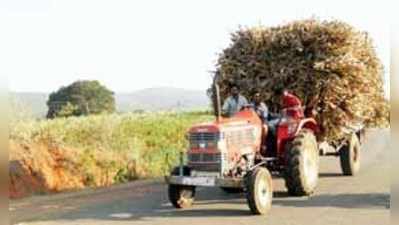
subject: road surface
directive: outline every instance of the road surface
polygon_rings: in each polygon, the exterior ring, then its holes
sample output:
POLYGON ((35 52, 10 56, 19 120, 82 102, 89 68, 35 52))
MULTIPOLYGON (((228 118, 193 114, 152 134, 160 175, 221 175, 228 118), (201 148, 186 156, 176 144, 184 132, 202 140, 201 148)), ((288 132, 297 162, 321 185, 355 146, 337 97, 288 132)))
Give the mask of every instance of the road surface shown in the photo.
POLYGON ((367 140, 363 147, 361 172, 355 177, 345 177, 341 175, 338 158, 332 157, 322 157, 319 185, 316 193, 310 197, 291 197, 287 196, 283 180, 278 178, 273 179, 274 197, 272 210, 268 216, 255 216, 250 214, 245 200, 241 194, 226 194, 218 189, 206 188, 200 188, 197 193, 197 200, 193 208, 182 210, 175 210, 167 200, 166 186, 162 180, 153 180, 139 181, 121 185, 93 190, 85 190, 80 192, 59 194, 50 196, 38 196, 10 202, 11 223, 16 224, 48 225, 53 224, 78 225, 123 225, 148 224, 152 225, 163 224, 183 225, 244 224, 269 224, 288 225, 292 224, 321 225, 349 224, 376 225, 389 224, 390 218, 390 184, 389 171, 390 165, 388 144, 389 140, 389 130, 372 130, 367 133, 367 140))

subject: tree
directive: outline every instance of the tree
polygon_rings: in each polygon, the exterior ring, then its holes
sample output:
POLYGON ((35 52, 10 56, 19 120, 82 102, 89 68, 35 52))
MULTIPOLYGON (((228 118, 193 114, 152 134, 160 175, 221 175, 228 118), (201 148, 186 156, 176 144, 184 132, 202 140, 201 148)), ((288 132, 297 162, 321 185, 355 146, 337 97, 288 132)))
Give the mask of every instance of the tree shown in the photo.
POLYGON ((59 108, 61 109, 57 111, 55 116, 58 117, 67 117, 73 115, 76 110, 78 110, 78 106, 76 105, 71 104, 73 103, 67 102, 66 104, 59 108))
POLYGON ((101 84, 97 80, 91 81, 83 80, 85 81, 77 81, 65 87, 61 87, 58 91, 51 93, 47 102, 48 109, 47 118, 75 116, 104 113, 111 113, 115 111, 115 104, 114 93, 101 84))

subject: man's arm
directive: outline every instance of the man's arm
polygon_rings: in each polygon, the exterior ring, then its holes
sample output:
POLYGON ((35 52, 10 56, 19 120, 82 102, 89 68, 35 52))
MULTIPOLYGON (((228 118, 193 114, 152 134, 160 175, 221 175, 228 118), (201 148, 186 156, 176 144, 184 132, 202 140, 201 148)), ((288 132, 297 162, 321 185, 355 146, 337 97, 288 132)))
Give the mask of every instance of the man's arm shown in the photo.
POLYGON ((261 103, 263 110, 263 114, 264 118, 266 118, 267 119, 269 114, 267 105, 263 102, 261 103))
POLYGON ((245 96, 242 96, 243 101, 243 105, 248 105, 249 104, 248 101, 245 96))
POLYGON ((224 102, 222 109, 222 115, 226 116, 228 114, 230 106, 230 97, 228 97, 224 102))

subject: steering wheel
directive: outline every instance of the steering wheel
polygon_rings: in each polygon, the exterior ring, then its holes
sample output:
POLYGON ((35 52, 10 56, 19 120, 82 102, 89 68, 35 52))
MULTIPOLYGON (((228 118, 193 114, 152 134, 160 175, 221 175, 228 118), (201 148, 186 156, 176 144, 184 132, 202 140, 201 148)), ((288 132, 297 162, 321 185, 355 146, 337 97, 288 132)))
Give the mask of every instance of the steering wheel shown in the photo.
POLYGON ((246 104, 242 106, 240 110, 241 112, 242 110, 254 108, 254 105, 252 104, 246 104))

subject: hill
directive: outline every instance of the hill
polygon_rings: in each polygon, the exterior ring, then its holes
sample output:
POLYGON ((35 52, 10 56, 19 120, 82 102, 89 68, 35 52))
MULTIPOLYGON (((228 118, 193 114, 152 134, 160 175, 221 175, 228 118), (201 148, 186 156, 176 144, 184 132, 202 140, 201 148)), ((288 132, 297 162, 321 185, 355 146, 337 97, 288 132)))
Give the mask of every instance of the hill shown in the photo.
POLYGON ((195 90, 191 90, 179 88, 163 87, 159 87, 157 88, 150 88, 144 89, 130 93, 117 93, 116 96, 117 107, 118 111, 130 111, 140 109, 153 111, 154 110, 168 110, 175 109, 182 110, 203 108, 208 107, 210 103, 205 91, 195 90))
POLYGON ((47 107, 46 103, 48 98, 48 94, 46 93, 32 92, 11 92, 10 95, 11 100, 13 103, 18 105, 18 110, 22 109, 28 114, 34 116, 32 117, 38 118, 45 117, 47 112, 47 107))
MULTIPOLYGON (((179 110, 202 109, 208 107, 210 103, 205 91, 197 90, 192 90, 180 88, 164 87, 158 87, 154 88, 149 88, 136 91, 129 93, 115 93, 117 111, 121 112, 125 112, 137 110, 155 111, 164 110, 179 110)), ((24 106, 34 117, 45 117, 47 110, 46 102, 48 98, 48 93, 28 92, 11 92, 11 98, 16 99, 19 104, 24 106)))

